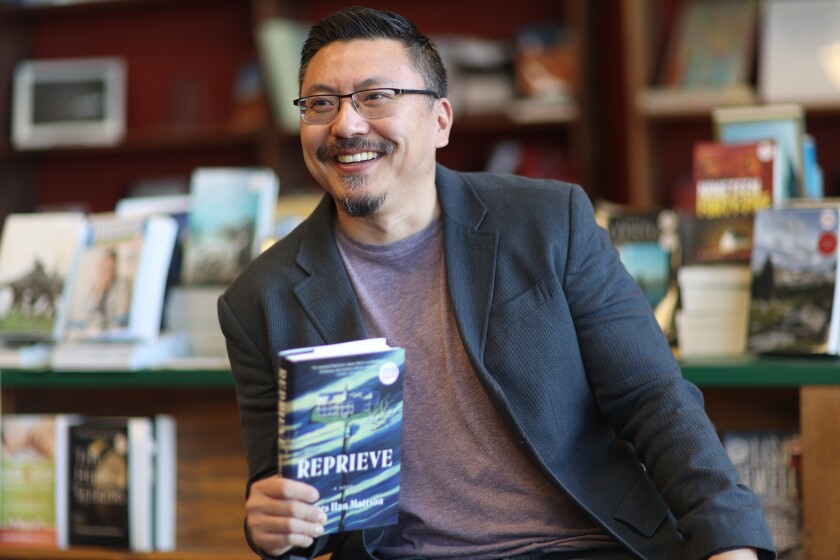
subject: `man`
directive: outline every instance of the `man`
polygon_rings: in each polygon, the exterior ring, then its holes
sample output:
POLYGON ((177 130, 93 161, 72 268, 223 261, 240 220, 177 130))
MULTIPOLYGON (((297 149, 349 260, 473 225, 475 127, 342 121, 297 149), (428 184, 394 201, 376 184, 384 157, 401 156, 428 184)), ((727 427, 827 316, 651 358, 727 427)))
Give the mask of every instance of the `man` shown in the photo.
POLYGON ((446 75, 434 45, 400 15, 357 7, 341 11, 313 27, 302 51, 300 79, 301 138, 306 165, 328 194, 307 222, 251 263, 219 300, 219 315, 236 381, 249 470, 246 528, 252 547, 263 556, 310 557, 332 551, 335 559, 393 558, 524 559, 769 559, 775 557, 757 498, 741 486, 704 411, 699 391, 685 381, 641 291, 620 264, 605 232, 595 226, 591 205, 579 186, 488 174, 460 174, 435 164, 436 150, 447 145, 454 113, 446 96, 446 75), (351 340, 378 335, 407 350, 399 524, 391 527, 325 538, 313 487, 277 476, 276 418, 278 350, 351 340))

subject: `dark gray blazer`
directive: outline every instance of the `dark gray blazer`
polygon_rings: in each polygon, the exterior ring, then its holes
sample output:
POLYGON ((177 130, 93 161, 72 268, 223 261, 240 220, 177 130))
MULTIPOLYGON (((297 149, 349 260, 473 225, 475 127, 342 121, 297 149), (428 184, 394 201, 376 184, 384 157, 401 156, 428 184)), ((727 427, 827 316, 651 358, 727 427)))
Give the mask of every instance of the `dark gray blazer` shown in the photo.
MULTIPOLYGON (((706 414, 699 389, 683 379, 679 367, 637 284, 625 271, 604 230, 595 225, 591 203, 579 187, 554 181, 539 181, 504 175, 456 173, 439 165, 436 180, 442 210, 446 272, 457 323, 470 360, 492 400, 528 453, 544 471, 602 526, 638 556, 650 560, 698 560, 722 549, 747 546, 760 548, 763 560, 776 557, 756 495, 735 483, 737 477, 706 414)), ((218 310, 234 374, 251 482, 277 470, 277 353, 282 349, 358 339, 366 336, 359 307, 335 243, 332 226, 335 208, 327 195, 311 217, 289 235, 252 262, 219 300, 218 310)), ((375 547, 377 531, 342 537, 344 546, 375 547)), ((311 553, 320 553, 336 543, 323 538, 311 553)), ((364 551, 341 557, 369 558, 364 551)))

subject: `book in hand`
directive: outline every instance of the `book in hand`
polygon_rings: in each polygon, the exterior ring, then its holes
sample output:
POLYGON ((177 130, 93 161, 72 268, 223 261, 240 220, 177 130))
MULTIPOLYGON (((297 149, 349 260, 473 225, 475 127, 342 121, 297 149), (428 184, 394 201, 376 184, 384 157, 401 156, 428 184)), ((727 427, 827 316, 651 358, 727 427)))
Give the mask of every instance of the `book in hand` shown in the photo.
POLYGON ((87 224, 85 214, 78 212, 11 213, 5 219, 0 240, 0 340, 17 343, 53 341, 60 339, 69 302, 69 295, 85 236, 87 224))
POLYGON ((187 230, 183 254, 181 277, 184 284, 226 285, 236 277, 243 267, 261 252, 263 244, 272 237, 279 187, 279 181, 276 174, 269 168, 220 168, 207 167, 195 169, 190 180, 190 194, 192 201, 187 218, 187 230))
POLYGON ((804 540, 802 521, 801 490, 801 437, 799 433, 791 431, 759 430, 724 431, 721 438, 727 454, 737 470, 739 482, 747 486, 759 497, 767 524, 775 547, 781 558, 789 558, 793 551, 801 551, 804 540))
POLYGON ((751 256, 753 217, 757 209, 770 207, 778 196, 773 191, 773 179, 777 176, 780 159, 776 157, 777 150, 774 140, 764 140, 755 142, 740 143, 698 142, 694 145, 692 170, 695 202, 693 215, 689 216, 685 228, 686 235, 684 259, 686 264, 717 263, 748 263, 751 256))
POLYGON ((67 546, 66 522, 63 516, 66 512, 67 454, 67 427, 79 419, 72 414, 7 414, 0 416, 0 435, 2 439, 2 447, 0 451, 0 546, 62 548, 67 546))
POLYGON ((157 549, 155 531, 156 517, 161 514, 168 524, 158 541, 167 550, 174 549, 174 511, 174 418, 164 415, 155 418, 145 417, 104 417, 86 416, 78 423, 69 427, 68 446, 69 469, 67 530, 69 545, 74 546, 97 546, 145 552, 157 549), (160 487, 165 494, 157 495, 160 487), (159 437, 163 431, 167 437, 159 437), (159 505, 162 511, 155 512, 159 505))
POLYGON ((750 351, 758 353, 829 354, 840 354, 838 330, 840 326, 840 293, 837 286, 837 245, 840 232, 840 204, 814 207, 792 207, 763 209, 756 212, 751 263, 752 277, 747 347, 750 351))
POLYGON ((284 351, 280 353, 278 425, 279 472, 283 477, 302 481, 317 488, 322 498, 315 504, 327 514, 326 534, 390 525, 397 522, 400 482, 404 349, 387 346, 385 339, 378 338, 345 343, 284 351))
POLYGON ((117 340, 121 341, 152 340, 158 337, 162 321, 164 298, 168 273, 177 235, 177 221, 169 215, 138 216, 122 216, 112 212, 90 215, 89 237, 81 255, 77 277, 72 294, 65 335, 65 340, 117 340))

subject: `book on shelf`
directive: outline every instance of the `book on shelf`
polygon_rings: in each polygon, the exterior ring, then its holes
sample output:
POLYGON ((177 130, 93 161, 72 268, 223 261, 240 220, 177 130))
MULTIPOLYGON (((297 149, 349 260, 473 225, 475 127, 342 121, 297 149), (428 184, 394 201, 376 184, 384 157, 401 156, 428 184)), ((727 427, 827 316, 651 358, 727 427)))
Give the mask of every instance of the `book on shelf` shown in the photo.
POLYGON ((675 300, 674 295, 675 289, 674 274, 680 255, 679 230, 679 219, 677 213, 671 209, 645 210, 632 209, 622 205, 600 201, 596 205, 596 220, 600 226, 606 229, 623 265, 628 272, 639 284, 644 294, 655 313, 660 325, 667 334, 671 330, 675 300))
POLYGON ((840 96, 840 41, 840 3, 835 0, 763 0, 758 75, 758 85, 761 96, 766 103, 796 102, 811 105, 821 105, 836 106, 840 96))
POLYGON ((780 160, 776 156, 777 150, 774 140, 762 140, 754 142, 728 144, 708 141, 696 142, 693 149, 692 178, 694 189, 694 210, 687 218, 684 229, 685 239, 684 262, 688 264, 709 263, 748 263, 751 256, 753 218, 756 210, 772 206, 774 197, 782 194, 773 191, 779 187, 773 180, 779 176, 778 167, 780 160))
POLYGON ((737 470, 739 482, 749 487, 759 498, 774 545, 781 558, 789 558, 796 551, 801 552, 804 541, 802 522, 801 489, 801 435, 794 431, 756 430, 734 430, 722 432, 721 439, 727 454, 737 470))
POLYGON ((676 22, 667 49, 659 80, 660 85, 688 89, 708 89, 723 88, 750 83, 758 15, 758 2, 754 0, 688 0, 681 4, 676 17, 676 22))
POLYGON ((190 194, 192 202, 187 221, 187 232, 183 256, 182 281, 186 284, 227 284, 235 278, 244 266, 261 252, 264 242, 272 238, 279 187, 279 180, 273 170, 267 168, 203 167, 193 171, 190 181, 190 194))
POLYGON ((180 283, 181 277, 183 246, 186 235, 188 214, 191 206, 191 198, 189 194, 160 194, 155 195, 131 196, 122 198, 117 201, 114 212, 118 215, 131 216, 149 216, 158 214, 169 215, 175 219, 178 227, 166 283, 170 286, 180 283))
POLYGON ((0 434, 2 441, 0 452, 0 546, 62 548, 67 546, 66 518, 67 504, 68 445, 67 430, 70 425, 79 421, 77 416, 66 414, 5 414, 0 417, 0 434))
POLYGON ((167 414, 154 417, 108 417, 86 416, 68 428, 68 502, 67 525, 68 543, 72 546, 98 546, 143 552, 174 549, 175 510, 175 419, 167 414))
POLYGON ((837 285, 837 244, 840 231, 840 204, 826 204, 812 207, 800 206, 757 210, 754 223, 752 255, 750 264, 752 277, 747 347, 757 353, 814 354, 840 354, 838 330, 840 326, 840 292, 837 285))
POLYGON ((280 353, 278 424, 278 463, 281 476, 304 482, 317 488, 322 498, 315 504, 327 514, 326 534, 396 524, 399 499, 404 361, 404 349, 387 346, 385 339, 378 338, 339 344, 289 350, 280 353))
POLYGON ((12 213, 5 218, 0 243, 0 340, 11 342, 38 342, 58 340, 62 337, 65 318, 87 228, 85 214, 78 212, 43 212, 39 213, 12 213))
POLYGON ((262 71, 268 96, 269 104, 275 124, 288 133, 297 133, 300 128, 300 112, 290 101, 299 97, 298 82, 299 56, 310 26, 291 18, 273 17, 263 19, 257 26, 255 37, 262 71))
POLYGON ((579 68, 580 54, 579 42, 575 33, 569 27, 556 23, 537 23, 524 26, 517 31, 514 46, 514 66, 515 82, 517 93, 526 98, 538 98, 565 101, 574 100, 580 88, 580 72, 579 68))
POLYGON ((771 139, 777 144, 776 157, 780 159, 776 181, 779 185, 774 188, 774 203, 790 198, 797 198, 805 195, 803 137, 805 133, 804 111, 802 106, 794 103, 787 104, 757 105, 730 107, 717 107, 712 110, 712 116, 715 140, 724 143, 743 143, 771 139))
POLYGON ((185 332, 189 339, 189 355, 195 357, 227 357, 225 338, 219 325, 217 313, 217 301, 224 290, 224 286, 204 286, 183 285, 172 287, 165 308, 166 327, 172 330, 185 332))
POLYGON ((190 352, 190 337, 186 331, 163 331, 156 338, 131 341, 96 341, 92 340, 64 341, 58 343, 53 347, 49 357, 49 367, 55 371, 129 371, 159 367, 173 359, 188 356, 190 352))
POLYGON ((160 331, 166 282, 177 233, 177 224, 174 218, 162 215, 146 216, 121 216, 114 213, 100 213, 89 216, 90 226, 88 239, 82 252, 69 309, 65 340, 95 340, 130 341, 155 339, 160 331))

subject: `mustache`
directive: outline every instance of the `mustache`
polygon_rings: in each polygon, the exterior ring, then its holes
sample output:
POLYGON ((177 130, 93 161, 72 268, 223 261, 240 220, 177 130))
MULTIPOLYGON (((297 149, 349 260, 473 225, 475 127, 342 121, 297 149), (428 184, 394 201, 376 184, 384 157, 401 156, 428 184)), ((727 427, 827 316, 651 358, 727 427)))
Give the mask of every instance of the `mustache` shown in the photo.
POLYGON ((318 148, 316 152, 316 157, 321 161, 327 161, 336 157, 340 151, 368 151, 381 153, 387 155, 392 154, 395 150, 395 144, 387 140, 374 140, 358 137, 334 139, 318 148))

